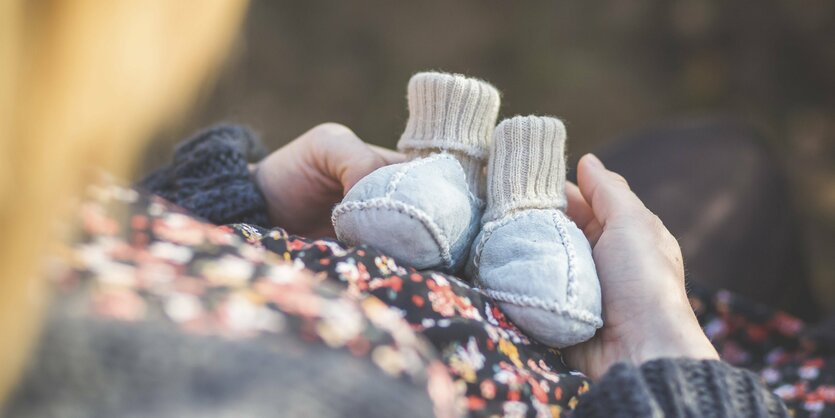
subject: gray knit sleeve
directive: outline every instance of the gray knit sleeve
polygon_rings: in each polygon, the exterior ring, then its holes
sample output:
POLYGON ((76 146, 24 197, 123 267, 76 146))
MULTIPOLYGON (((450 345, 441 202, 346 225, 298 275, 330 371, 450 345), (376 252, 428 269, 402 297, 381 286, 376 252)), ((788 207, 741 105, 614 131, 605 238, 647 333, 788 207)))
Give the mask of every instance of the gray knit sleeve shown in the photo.
POLYGON ((247 129, 238 125, 222 124, 203 131, 178 145, 172 163, 153 172, 139 183, 138 187, 168 200, 215 224, 247 223, 268 227, 268 219, 266 202, 250 173, 248 165, 264 157, 264 149, 257 137, 247 129))
POLYGON ((700 417, 704 416, 725 417, 789 417, 783 402, 775 395, 767 390, 756 375, 748 371, 735 368, 721 361, 682 359, 661 359, 648 362, 640 366, 620 363, 612 367, 595 386, 580 398, 573 417, 700 417))

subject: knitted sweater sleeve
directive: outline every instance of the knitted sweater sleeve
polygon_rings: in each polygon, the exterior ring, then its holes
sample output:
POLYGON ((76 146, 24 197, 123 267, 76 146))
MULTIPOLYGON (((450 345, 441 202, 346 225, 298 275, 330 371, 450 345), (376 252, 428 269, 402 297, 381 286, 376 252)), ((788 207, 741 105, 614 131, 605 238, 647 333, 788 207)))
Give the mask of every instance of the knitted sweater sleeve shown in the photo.
POLYGON ((259 139, 249 130, 241 126, 224 124, 205 130, 177 146, 172 163, 153 172, 137 185, 141 189, 160 196, 215 224, 248 223, 268 227, 267 204, 249 171, 249 163, 259 160, 265 153, 259 139))
POLYGON ((775 395, 767 390, 756 375, 748 371, 735 368, 722 361, 682 359, 661 359, 648 362, 638 366, 621 363, 612 367, 595 386, 580 398, 574 417, 699 417, 704 416, 727 417, 789 417, 783 402, 775 395))

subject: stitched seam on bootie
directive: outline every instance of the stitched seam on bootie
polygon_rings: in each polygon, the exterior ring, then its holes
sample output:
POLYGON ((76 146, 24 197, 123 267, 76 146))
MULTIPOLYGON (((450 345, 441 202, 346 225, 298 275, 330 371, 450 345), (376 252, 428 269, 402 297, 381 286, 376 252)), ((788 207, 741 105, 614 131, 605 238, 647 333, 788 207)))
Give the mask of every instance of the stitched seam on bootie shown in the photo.
POLYGON ((444 139, 439 138, 435 138, 430 140, 420 139, 401 139, 398 145, 398 150, 402 152, 413 150, 422 150, 431 148, 435 148, 441 151, 456 151, 461 152, 473 158, 484 161, 488 158, 489 150, 477 146, 460 143, 451 143, 444 139))
POLYGON ((499 205, 492 207, 490 211, 486 213, 484 218, 488 223, 499 219, 512 213, 527 209, 554 209, 554 205, 560 208, 564 208, 566 204, 566 199, 558 197, 551 197, 549 198, 528 198, 513 201, 504 205, 499 205))
POLYGON ((443 154, 434 154, 427 157, 415 159, 402 165, 399 170, 392 175, 386 187, 386 198, 390 198, 396 192, 397 188, 402 180, 410 170, 435 161, 442 158, 443 154))
POLYGON ((548 301, 535 297, 504 291, 489 289, 477 289, 477 291, 497 301, 513 304, 518 306, 538 308, 569 317, 578 321, 583 322, 598 328, 602 325, 602 321, 598 316, 587 310, 569 306, 562 307, 555 301, 548 301))
MULTIPOLYGON (((426 157, 419 158, 411 161, 403 165, 397 172, 392 175, 386 188, 386 193, 385 197, 391 198, 402 180, 410 170, 425 164, 441 159, 451 159, 456 163, 455 166, 459 169, 461 174, 466 178, 466 174, 460 162, 451 154, 444 152, 439 152, 426 157)), ((480 211, 485 205, 484 201, 475 195, 466 184, 466 189, 469 199, 475 202, 480 211)))
MULTIPOLYGON (((371 209, 392 210, 406 215, 421 222, 435 242, 446 268, 451 268, 453 264, 450 249, 450 244, 448 239, 439 226, 423 211, 418 208, 400 201, 393 200, 387 197, 381 197, 358 202, 354 201, 341 203, 334 210, 332 214, 332 222, 336 224, 338 216, 349 212, 367 209, 371 209)), ((342 239, 339 235, 337 238, 342 239)))
MULTIPOLYGON (((563 246, 566 250, 566 254, 568 261, 568 272, 567 293, 576 300, 576 279, 575 275, 576 267, 576 253, 567 231, 564 223, 566 219, 564 214, 558 210, 551 209, 554 213, 552 214, 557 231, 560 236, 563 246)), ((527 209, 508 214, 496 220, 488 222, 481 228, 483 233, 479 242, 476 246, 476 252, 473 258, 473 263, 477 270, 478 266, 479 268, 481 255, 484 247, 494 231, 510 222, 527 215, 533 211, 537 210, 544 211, 548 209, 527 209)))
POLYGON ((476 279, 480 281, 480 276, 478 271, 481 255, 484 247, 494 231, 502 226, 527 214, 530 211, 522 211, 518 212, 514 212, 496 220, 485 223, 482 228, 482 234, 481 238, 476 246, 476 252, 473 258, 473 264, 476 270, 476 279))
MULTIPOLYGON (((587 310, 577 307, 576 251, 565 224, 567 220, 566 215, 558 210, 551 209, 553 221, 562 242, 568 262, 566 290, 567 298, 565 307, 560 307, 556 301, 549 302, 538 298, 511 292, 491 289, 479 289, 480 292, 497 300, 515 304, 521 306, 529 306, 542 308, 560 314, 565 314, 573 318, 593 325, 598 328, 603 325, 598 316, 587 310)), ((473 261, 476 273, 476 281, 482 286, 479 269, 480 260, 483 249, 493 232, 503 226, 536 210, 545 211, 545 209, 528 209, 506 215, 503 217, 485 224, 482 229, 483 234, 477 246, 473 261)))
POLYGON ((560 235, 567 259, 567 274, 568 278, 566 286, 567 301, 567 305, 571 307, 576 307, 577 297, 576 258, 576 254, 574 246, 565 224, 566 219, 564 214, 561 211, 555 210, 552 216, 559 235, 560 235))

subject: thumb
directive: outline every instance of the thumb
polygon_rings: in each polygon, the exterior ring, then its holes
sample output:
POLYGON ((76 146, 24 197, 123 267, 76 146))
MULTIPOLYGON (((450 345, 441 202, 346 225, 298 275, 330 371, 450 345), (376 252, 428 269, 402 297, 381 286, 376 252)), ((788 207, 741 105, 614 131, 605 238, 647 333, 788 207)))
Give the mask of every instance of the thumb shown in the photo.
POLYGON ((607 169, 599 159, 592 154, 585 154, 578 163, 578 185, 581 193, 591 207, 595 217, 604 229, 609 224, 632 218, 638 214, 642 214, 648 210, 630 188, 626 180, 618 174, 607 169))

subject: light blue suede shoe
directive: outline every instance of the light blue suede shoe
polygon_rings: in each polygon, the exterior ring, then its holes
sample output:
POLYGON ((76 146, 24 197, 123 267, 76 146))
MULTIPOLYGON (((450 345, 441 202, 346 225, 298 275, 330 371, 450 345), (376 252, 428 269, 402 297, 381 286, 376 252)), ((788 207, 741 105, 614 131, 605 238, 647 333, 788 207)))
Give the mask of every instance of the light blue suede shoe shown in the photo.
POLYGON ((363 244, 373 246, 418 269, 435 269, 451 272, 459 271, 466 262, 470 246, 478 230, 483 211, 484 163, 488 154, 499 106, 499 92, 486 82, 457 75, 437 73, 419 73, 411 78, 408 89, 409 120, 405 131, 398 144, 398 149, 405 152, 410 161, 381 168, 371 173, 356 184, 333 211, 332 220, 338 238, 351 245, 363 244))
POLYGON ((565 142, 565 127, 558 119, 530 116, 505 120, 496 128, 487 177, 487 207, 481 231, 474 241, 466 274, 481 287, 483 293, 497 301, 506 315, 522 330, 535 339, 547 345, 561 348, 571 346, 590 339, 602 324, 600 287, 589 243, 585 236, 566 215, 564 146, 565 142))
POLYGON ((450 154, 441 153, 379 169, 355 185, 333 212, 333 220, 339 240, 352 244, 363 243, 383 250, 388 254, 419 269, 435 269, 454 271, 460 268, 477 230, 482 212, 482 201, 469 192, 466 177, 460 163, 450 154))

